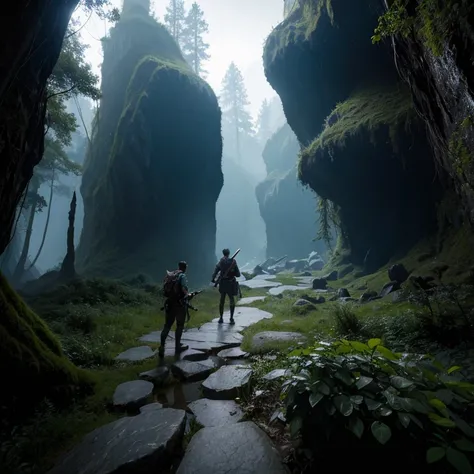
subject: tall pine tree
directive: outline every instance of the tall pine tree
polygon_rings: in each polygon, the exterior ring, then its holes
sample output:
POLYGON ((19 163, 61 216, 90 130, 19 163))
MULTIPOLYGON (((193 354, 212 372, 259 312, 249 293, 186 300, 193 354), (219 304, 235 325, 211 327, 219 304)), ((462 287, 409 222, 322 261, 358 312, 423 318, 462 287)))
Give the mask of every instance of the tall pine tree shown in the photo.
POLYGON ((222 82, 220 100, 223 116, 224 126, 229 126, 233 131, 235 138, 235 145, 237 157, 241 159, 241 139, 243 134, 252 135, 254 133, 251 115, 246 109, 249 104, 247 93, 242 74, 233 61, 229 67, 222 82))
POLYGON ((204 18, 204 13, 198 4, 194 2, 185 19, 185 26, 183 34, 183 44, 182 48, 185 55, 186 59, 193 69, 195 73, 203 77, 207 74, 203 67, 203 62, 207 61, 210 57, 207 51, 210 45, 203 40, 203 35, 208 32, 208 24, 204 18))
POLYGON ((183 45, 183 31, 184 33, 186 14, 185 9, 184 0, 170 0, 169 4, 166 8, 166 12, 164 16, 164 22, 169 31, 173 37, 180 47, 184 46, 183 45))
POLYGON ((272 133, 271 126, 271 107, 269 101, 266 99, 264 99, 261 105, 257 121, 257 135, 259 140, 263 145, 269 139, 272 133))

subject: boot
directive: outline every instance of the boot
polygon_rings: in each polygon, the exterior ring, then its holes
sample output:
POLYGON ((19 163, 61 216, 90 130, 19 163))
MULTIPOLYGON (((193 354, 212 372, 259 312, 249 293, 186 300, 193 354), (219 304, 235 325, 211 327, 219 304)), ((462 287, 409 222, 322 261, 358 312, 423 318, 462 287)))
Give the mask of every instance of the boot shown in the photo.
POLYGON ((230 324, 233 325, 235 324, 234 315, 235 310, 235 306, 233 305, 231 305, 230 308, 230 324))
POLYGON ((224 321, 223 322, 223 318, 221 315, 219 321, 218 319, 218 324, 222 324, 224 321))
POLYGON ((189 347, 190 346, 179 343, 181 344, 175 346, 175 354, 179 354, 189 349, 189 347))
POLYGON ((230 318, 230 323, 231 325, 235 325, 235 321, 233 317, 230 318))
POLYGON ((165 353, 165 349, 164 345, 160 345, 160 347, 158 353, 159 357, 162 358, 163 358, 165 353))

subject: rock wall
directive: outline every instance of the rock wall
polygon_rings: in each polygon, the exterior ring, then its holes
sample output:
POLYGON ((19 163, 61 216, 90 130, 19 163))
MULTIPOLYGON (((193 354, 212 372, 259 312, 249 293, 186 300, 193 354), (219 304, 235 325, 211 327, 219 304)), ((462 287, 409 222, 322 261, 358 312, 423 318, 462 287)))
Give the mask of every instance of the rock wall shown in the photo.
POLYGON ((104 42, 104 59, 102 67, 102 100, 95 120, 93 142, 88 152, 81 190, 84 202, 84 225, 77 255, 79 272, 117 277, 140 273, 161 279, 165 270, 174 268, 179 260, 187 260, 193 283, 208 280, 209 269, 215 264, 215 240, 216 230, 215 207, 223 182, 221 167, 222 144, 221 131, 221 113, 215 96, 208 84, 194 74, 184 60, 177 45, 164 27, 149 17, 147 7, 134 6, 125 10, 121 19, 104 42))
POLYGON ((436 227, 436 204, 440 191, 431 151, 422 126, 414 113, 410 95, 400 82, 389 45, 373 46, 371 37, 379 16, 382 12, 379 1, 371 0, 356 2, 349 0, 302 0, 299 6, 275 29, 266 42, 264 57, 266 77, 281 97, 288 122, 304 148, 299 164, 299 178, 320 196, 336 204, 342 234, 354 264, 364 265, 367 271, 376 269, 397 253, 404 251, 436 227))
POLYGON ((299 143, 291 128, 286 124, 277 131, 267 142, 263 154, 268 174, 267 178, 257 186, 256 192, 261 214, 266 223, 267 246, 267 257, 276 257, 287 255, 291 259, 304 258, 312 251, 324 252, 327 248, 323 242, 314 240, 317 234, 318 226, 318 221, 316 197, 313 192, 305 188, 298 182, 296 165, 299 148, 299 143))

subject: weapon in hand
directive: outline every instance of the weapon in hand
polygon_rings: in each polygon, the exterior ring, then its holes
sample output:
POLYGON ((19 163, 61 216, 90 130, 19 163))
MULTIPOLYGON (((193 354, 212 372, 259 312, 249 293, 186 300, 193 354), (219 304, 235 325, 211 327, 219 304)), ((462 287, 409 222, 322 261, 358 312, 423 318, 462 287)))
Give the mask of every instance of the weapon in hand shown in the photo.
POLYGON ((191 309, 195 311, 198 311, 198 309, 191 305, 190 302, 193 298, 202 292, 202 289, 201 291, 197 291, 190 293, 182 300, 182 304, 185 306, 187 315, 187 323, 190 319, 189 309, 191 309))
POLYGON ((235 258, 240 251, 241 249, 239 248, 233 255, 231 258, 232 261, 231 264, 227 270, 223 275, 221 271, 220 273, 214 284, 214 287, 217 287, 222 279, 226 278, 229 273, 234 267, 236 263, 235 258))

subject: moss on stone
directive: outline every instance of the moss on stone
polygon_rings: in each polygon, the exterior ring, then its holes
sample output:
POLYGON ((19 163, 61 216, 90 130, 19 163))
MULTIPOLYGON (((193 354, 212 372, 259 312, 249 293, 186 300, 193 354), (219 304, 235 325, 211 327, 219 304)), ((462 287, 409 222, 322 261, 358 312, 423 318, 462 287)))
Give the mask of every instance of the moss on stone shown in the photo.
POLYGON ((4 403, 12 408, 15 402, 28 400, 33 401, 46 397, 62 399, 73 394, 76 389, 86 388, 92 384, 92 380, 87 373, 76 368, 65 356, 58 341, 46 325, 21 299, 15 292, 4 277, 0 273, 0 313, 2 317, 0 324, 0 358, 2 362, 2 375, 5 381, 0 392, 0 406, 4 403))
POLYGON ((414 109, 410 93, 405 87, 399 86, 395 88, 383 89, 368 89, 355 93, 347 100, 337 105, 327 118, 323 131, 308 147, 301 152, 300 160, 311 160, 317 150, 323 148, 330 149, 344 146, 347 139, 357 134, 363 130, 369 132, 372 137, 379 127, 383 126, 388 127, 392 144, 396 149, 397 135, 401 128, 409 126, 410 122, 414 117, 414 109))

